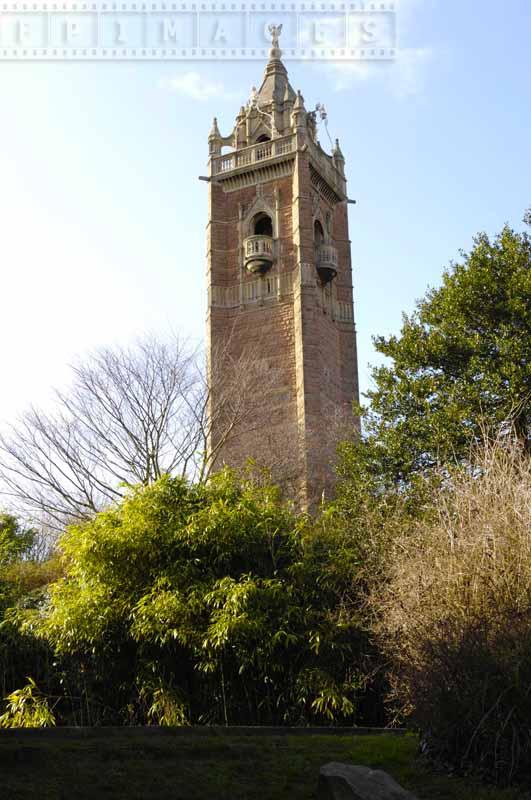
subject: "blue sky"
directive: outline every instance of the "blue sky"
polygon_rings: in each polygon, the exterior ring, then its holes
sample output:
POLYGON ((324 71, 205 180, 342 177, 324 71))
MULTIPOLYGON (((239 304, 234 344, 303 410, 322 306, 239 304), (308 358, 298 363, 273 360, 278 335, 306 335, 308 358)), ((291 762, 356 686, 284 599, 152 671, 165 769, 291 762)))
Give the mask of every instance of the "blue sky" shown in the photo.
MULTIPOLYGON (((97 345, 129 341, 146 330, 163 334, 172 330, 199 342, 204 331, 206 186, 196 178, 206 170, 208 129, 215 114, 223 134, 229 132, 240 104, 248 98, 251 85, 260 83, 263 67, 259 62, 189 63, 0 63, 0 206, 2 311, 0 315, 3 385, 0 401, 0 423, 10 421, 28 403, 47 403, 50 387, 67 381, 69 363, 97 345)), ((359 201, 350 214, 361 384, 365 390, 369 380, 368 362, 376 362, 370 336, 398 331, 402 313, 439 280, 442 270, 480 229, 494 234, 507 221, 519 229, 525 208, 531 206, 531 47, 531 5, 528 0, 507 0, 503 5, 493 0, 404 0, 399 7, 400 51, 396 61, 388 64, 314 65, 286 61, 293 87, 302 89, 308 109, 320 101, 327 105, 331 135, 339 137, 347 162, 350 195, 359 201)))

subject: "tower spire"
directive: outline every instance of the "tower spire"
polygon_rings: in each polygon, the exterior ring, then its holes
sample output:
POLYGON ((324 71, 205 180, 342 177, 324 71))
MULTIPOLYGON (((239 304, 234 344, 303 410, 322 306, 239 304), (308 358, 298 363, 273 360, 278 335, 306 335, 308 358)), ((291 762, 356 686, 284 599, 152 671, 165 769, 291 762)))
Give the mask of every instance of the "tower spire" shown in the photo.
POLYGON ((289 82, 287 70, 281 59, 282 52, 279 46, 279 39, 282 29, 282 25, 269 25, 269 32, 271 36, 271 48, 269 52, 269 60, 266 66, 263 80, 260 88, 257 93, 257 101, 260 106, 270 105, 274 99, 278 106, 287 101, 290 102, 295 100, 295 93, 289 82))
POLYGON ((294 128, 304 130, 306 123, 306 110, 304 104, 304 99, 300 91, 298 89, 291 116, 291 122, 294 128))
POLYGON ((218 126, 217 117, 214 117, 213 120, 209 136, 209 138, 221 138, 221 135, 218 126))
POLYGON ((337 167, 343 176, 345 173, 345 159, 339 144, 339 139, 335 138, 335 145, 332 152, 333 159, 337 167))
POLYGON ((221 153, 222 138, 218 126, 217 119, 218 118, 214 117, 211 129, 209 135, 208 139, 209 145, 209 151, 211 155, 217 154, 221 153))

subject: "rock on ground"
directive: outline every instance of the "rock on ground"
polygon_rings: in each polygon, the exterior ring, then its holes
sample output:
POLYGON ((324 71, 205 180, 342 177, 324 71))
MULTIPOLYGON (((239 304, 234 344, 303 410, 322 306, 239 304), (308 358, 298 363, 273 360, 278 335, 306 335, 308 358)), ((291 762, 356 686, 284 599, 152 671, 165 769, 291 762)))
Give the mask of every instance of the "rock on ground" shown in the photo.
POLYGON ((356 766, 340 763, 332 762, 323 766, 320 771, 318 791, 318 800, 417 800, 412 794, 406 791, 392 778, 387 773, 362 766, 356 766))

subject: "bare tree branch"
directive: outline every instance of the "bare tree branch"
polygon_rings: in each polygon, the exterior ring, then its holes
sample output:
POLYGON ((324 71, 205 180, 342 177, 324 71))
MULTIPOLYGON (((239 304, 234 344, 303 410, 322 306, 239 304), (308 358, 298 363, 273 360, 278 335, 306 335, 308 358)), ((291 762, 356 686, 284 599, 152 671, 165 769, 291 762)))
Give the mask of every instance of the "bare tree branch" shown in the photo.
POLYGON ((149 484, 165 473, 194 477, 197 444, 203 436, 190 412, 193 398, 201 395, 203 376, 198 364, 198 354, 177 339, 166 343, 147 336, 128 348, 102 348, 72 368, 73 380, 69 391, 55 391, 55 408, 49 413, 32 407, 22 415, 18 422, 0 435, 0 476, 5 494, 20 511, 44 517, 58 528, 67 522, 86 518, 121 498, 127 484, 149 484))
POLYGON ((296 434, 289 438, 284 430, 275 455, 262 411, 269 405, 274 409, 279 376, 246 350, 234 357, 228 343, 218 350, 208 371, 200 354, 176 339, 166 342, 147 336, 128 348, 102 348, 72 367, 72 386, 67 390, 55 392, 55 407, 49 412, 30 407, 15 424, 0 434, 0 479, 4 493, 18 512, 45 520, 56 529, 71 521, 85 519, 122 498, 128 484, 150 484, 166 473, 204 482, 227 458, 236 467, 251 457, 270 469, 292 459, 297 447, 296 434))

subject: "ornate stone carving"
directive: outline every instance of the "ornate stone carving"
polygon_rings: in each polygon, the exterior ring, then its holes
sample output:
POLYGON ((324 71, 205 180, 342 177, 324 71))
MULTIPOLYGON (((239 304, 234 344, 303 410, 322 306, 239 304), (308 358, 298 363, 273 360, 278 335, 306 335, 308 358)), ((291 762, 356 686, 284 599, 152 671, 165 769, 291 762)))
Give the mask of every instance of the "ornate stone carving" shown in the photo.
POLYGON ((271 24, 268 28, 269 32, 271 36, 271 43, 273 48, 279 48, 279 37, 282 31, 282 24, 276 25, 271 24))

